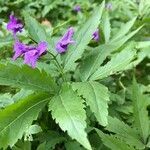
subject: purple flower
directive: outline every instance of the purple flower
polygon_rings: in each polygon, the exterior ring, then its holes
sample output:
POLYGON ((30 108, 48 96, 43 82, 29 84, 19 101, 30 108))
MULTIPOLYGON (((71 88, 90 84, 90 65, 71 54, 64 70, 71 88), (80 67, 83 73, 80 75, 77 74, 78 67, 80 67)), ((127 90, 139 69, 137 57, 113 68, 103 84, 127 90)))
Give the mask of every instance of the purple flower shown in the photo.
POLYGON ((110 2, 106 4, 105 8, 108 10, 112 10, 113 9, 112 2, 111 4, 110 2))
POLYGON ((59 41, 58 41, 56 45, 56 49, 58 52, 59 53, 64 53, 67 49, 68 45, 71 44, 75 42, 76 41, 72 40, 72 37, 74 33, 74 30, 71 26, 59 41))
POLYGON ((19 57, 23 55, 27 50, 27 48, 28 46, 22 43, 18 40, 16 40, 14 46, 14 51, 15 53, 13 57, 13 60, 15 60, 19 57))
POLYGON ((35 68, 37 60, 38 60, 40 56, 44 55, 46 52, 47 47, 47 43, 45 42, 40 42, 37 46, 31 45, 26 45, 17 40, 15 43, 14 48, 15 53, 13 57, 13 60, 15 60, 19 57, 22 56, 24 56, 24 63, 29 65, 33 68, 35 68))
POLYGON ((98 42, 100 37, 99 36, 99 30, 97 29, 93 34, 93 39, 97 42, 98 42))
POLYGON ((12 13, 9 18, 10 18, 10 20, 7 25, 7 29, 11 31, 12 31, 13 35, 15 36, 17 32, 21 32, 23 28, 23 25, 20 20, 16 18, 12 13))
POLYGON ((33 46, 28 47, 27 52, 25 52, 24 57, 24 63, 29 65, 33 68, 37 67, 36 66, 36 63, 40 56, 44 55, 45 53, 46 55, 47 43, 45 42, 40 42, 37 47, 33 46))
POLYGON ((77 4, 74 8, 74 11, 79 12, 81 11, 81 7, 78 5, 77 4))

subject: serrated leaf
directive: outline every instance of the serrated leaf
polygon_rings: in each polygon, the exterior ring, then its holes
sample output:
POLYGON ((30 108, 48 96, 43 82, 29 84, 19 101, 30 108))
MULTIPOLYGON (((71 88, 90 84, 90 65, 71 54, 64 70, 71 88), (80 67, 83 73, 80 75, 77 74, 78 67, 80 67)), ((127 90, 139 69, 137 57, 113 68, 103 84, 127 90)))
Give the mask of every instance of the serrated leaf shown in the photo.
POLYGON ((3 148, 7 148, 7 146, 11 146, 12 147, 17 141, 19 139, 23 136, 24 132, 29 128, 33 121, 34 120, 38 117, 38 115, 41 110, 49 100, 48 95, 46 94, 33 94, 35 95, 31 95, 26 98, 22 100, 17 103, 13 104, 9 106, 3 110, 0 111, 0 147, 3 148))
POLYGON ((135 124, 134 124, 135 126, 138 130, 145 144, 146 144, 147 139, 150 134, 150 124, 148 116, 148 113, 146 109, 147 105, 147 103, 146 96, 145 96, 142 94, 138 84, 137 83, 135 79, 135 78, 133 79, 132 94, 133 108, 133 112, 135 124))
POLYGON ((83 59, 83 63, 80 68, 81 75, 81 79, 84 81, 87 81, 92 74, 97 70, 106 58, 108 56, 113 52, 118 50, 122 45, 134 35, 142 28, 142 26, 137 29, 133 31, 127 35, 118 40, 114 42, 110 42, 106 44, 98 46, 97 48, 93 49, 93 50, 85 59, 84 61, 83 59))
POLYGON ((97 82, 77 82, 72 84, 74 90, 78 90, 77 91, 80 96, 82 95, 86 100, 87 105, 89 105, 92 112, 94 112, 94 114, 98 121, 101 125, 106 126, 108 122, 107 123, 108 111, 108 104, 109 98, 108 89, 103 85, 97 82))
POLYGON ((108 76, 116 73, 120 71, 123 71, 126 67, 134 58, 136 53, 135 49, 133 49, 134 44, 133 46, 132 44, 128 46, 115 56, 105 65, 99 68, 90 78, 90 80, 96 80, 104 78, 108 76))
POLYGON ((117 33, 112 39, 111 41, 115 41, 121 38, 126 34, 127 34, 135 22, 136 21, 136 17, 134 18, 121 27, 121 28, 117 33))
POLYGON ((140 65, 140 61, 141 63, 145 57, 149 57, 150 53, 150 49, 149 48, 145 48, 143 49, 137 53, 136 59, 133 61, 128 65, 127 65, 125 69, 128 70, 126 69, 130 69, 137 66, 139 63, 140 65))
POLYGON ((86 120, 85 122, 86 116, 84 108, 83 101, 79 96, 78 98, 77 94, 73 91, 71 86, 67 84, 64 84, 61 92, 58 96, 53 97, 49 104, 49 110, 52 111, 52 116, 56 121, 57 124, 58 122, 61 129, 68 132, 69 136, 76 140, 86 148, 89 150, 91 150, 91 147, 89 142, 87 138, 87 133, 85 132, 86 124, 86 120))
POLYGON ((138 149, 144 149, 144 147, 145 147, 140 138, 140 137, 134 128, 132 128, 123 122, 116 118, 109 117, 108 120, 108 126, 105 128, 111 132, 117 133, 116 134, 116 136, 123 140, 124 140, 124 142, 132 146, 137 148, 138 149))
POLYGON ((56 87, 55 83, 52 77, 43 71, 40 72, 38 69, 33 69, 30 67, 26 65, 22 66, 21 67, 16 65, 10 64, 4 64, 0 63, 0 85, 7 85, 11 86, 24 88, 34 90, 45 91, 50 92, 54 92, 54 91, 56 87))
POLYGON ((101 131, 99 129, 95 129, 98 135, 99 135, 103 142, 105 146, 109 147, 111 150, 134 150, 134 148, 133 147, 129 147, 126 143, 120 140, 114 136, 113 135, 109 135, 105 134, 101 131))
POLYGON ((96 30, 99 24, 103 9, 104 9, 105 3, 103 2, 100 7, 95 8, 95 9, 92 15, 87 21, 87 22, 84 23, 83 26, 79 27, 78 31, 76 32, 74 37, 75 43, 69 47, 67 52, 65 56, 65 61, 64 70, 65 72, 69 71, 72 67, 74 63, 77 59, 81 58, 82 55, 85 49, 85 48, 92 38, 92 35, 96 30))

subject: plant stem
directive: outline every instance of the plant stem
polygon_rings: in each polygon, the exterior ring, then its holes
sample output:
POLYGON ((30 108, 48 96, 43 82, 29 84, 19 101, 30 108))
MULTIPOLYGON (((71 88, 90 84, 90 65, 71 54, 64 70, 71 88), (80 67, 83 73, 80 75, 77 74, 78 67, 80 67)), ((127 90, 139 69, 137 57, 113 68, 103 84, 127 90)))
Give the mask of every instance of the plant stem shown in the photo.
POLYGON ((59 67, 59 70, 63 80, 64 81, 66 82, 66 80, 64 76, 63 68, 62 67, 57 60, 56 56, 57 57, 57 54, 55 57, 55 55, 48 51, 48 53, 52 56, 56 63, 57 67, 59 67))

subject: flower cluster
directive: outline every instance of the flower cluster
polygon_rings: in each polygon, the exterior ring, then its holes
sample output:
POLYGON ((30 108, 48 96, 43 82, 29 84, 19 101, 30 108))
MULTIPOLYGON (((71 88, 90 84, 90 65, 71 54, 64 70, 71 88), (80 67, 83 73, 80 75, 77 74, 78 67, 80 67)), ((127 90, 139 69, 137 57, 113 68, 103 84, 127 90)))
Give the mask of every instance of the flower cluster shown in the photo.
MULTIPOLYGON (((46 42, 42 41, 40 42, 36 45, 27 45, 23 43, 20 42, 16 35, 18 31, 19 32, 22 32, 23 26, 23 25, 20 20, 15 17, 14 15, 10 15, 10 20, 7 25, 7 29, 13 33, 15 39, 14 48, 14 53, 13 60, 15 60, 19 57, 24 57, 24 63, 29 65, 33 68, 34 68, 36 67, 36 63, 39 58, 43 55, 47 53, 46 52, 48 46, 46 42)), ((57 52, 61 54, 62 53, 66 52, 67 49, 69 44, 72 44, 76 42, 73 40, 74 30, 71 26, 67 31, 62 37, 56 44, 56 48, 57 52)), ((97 29, 93 34, 93 41, 94 39, 97 43, 99 40, 99 30, 97 29)))
MULTIPOLYGON (((71 44, 75 43, 75 42, 72 38, 74 34, 74 30, 71 26, 67 31, 62 37, 56 44, 56 49, 58 53, 62 53, 66 52, 68 45, 71 44)), ((93 35, 93 41, 94 39, 97 43, 99 40, 99 30, 98 29, 93 33, 92 37, 93 35)))
POLYGON ((11 30, 15 39, 14 48, 14 53, 13 60, 15 60, 19 57, 23 56, 24 58, 24 63, 29 65, 33 68, 35 68, 37 60, 41 57, 40 56, 44 55, 46 52, 47 47, 47 43, 45 42, 39 42, 38 45, 34 46, 36 45, 27 45, 23 43, 20 42, 16 35, 18 31, 19 32, 22 32, 23 26, 23 25, 20 20, 16 18, 12 13, 10 16, 10 20, 7 25, 7 28, 10 32, 11 30))
POLYGON ((7 25, 7 29, 11 31, 12 31, 12 32, 15 38, 17 32, 21 32, 23 28, 23 25, 20 20, 16 18, 12 13, 9 18, 10 20, 7 25))
POLYGON ((47 47, 47 43, 45 42, 40 42, 37 46, 33 45, 27 45, 22 43, 18 40, 16 40, 14 45, 14 49, 15 53, 13 57, 13 60, 16 60, 18 57, 23 56, 24 58, 24 63, 29 65, 33 67, 31 68, 35 68, 36 64, 36 62, 39 58, 41 56, 45 54, 46 52, 47 47))
POLYGON ((77 4, 74 8, 74 11, 78 13, 79 12, 81 11, 81 7, 78 5, 77 4))

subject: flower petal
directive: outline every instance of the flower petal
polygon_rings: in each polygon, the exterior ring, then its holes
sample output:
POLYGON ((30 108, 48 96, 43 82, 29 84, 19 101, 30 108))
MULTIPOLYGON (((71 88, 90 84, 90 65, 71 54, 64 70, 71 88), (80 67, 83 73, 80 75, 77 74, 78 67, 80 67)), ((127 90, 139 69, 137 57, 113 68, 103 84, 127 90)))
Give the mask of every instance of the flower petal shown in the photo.
POLYGON ((45 42, 40 42, 37 47, 38 53, 39 51, 39 56, 40 56, 45 53, 48 46, 49 45, 45 42))
POLYGON ((14 46, 14 51, 15 53, 13 57, 13 60, 15 60, 19 57, 26 52, 26 50, 27 46, 19 41, 20 40, 16 40, 14 46))
POLYGON ((36 61, 37 61, 39 57, 38 52, 37 50, 33 50, 26 52, 24 55, 24 63, 27 64, 33 68, 37 67, 36 66, 36 61))
POLYGON ((66 51, 69 44, 72 44, 76 41, 72 40, 72 37, 74 33, 74 30, 71 26, 59 41, 58 41, 56 45, 56 51, 57 49, 58 53, 62 53, 66 51))

